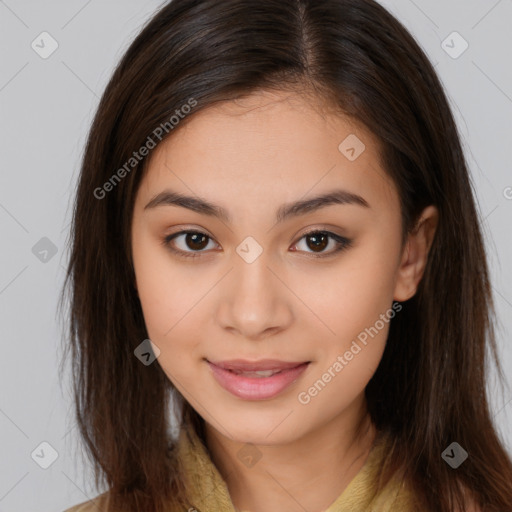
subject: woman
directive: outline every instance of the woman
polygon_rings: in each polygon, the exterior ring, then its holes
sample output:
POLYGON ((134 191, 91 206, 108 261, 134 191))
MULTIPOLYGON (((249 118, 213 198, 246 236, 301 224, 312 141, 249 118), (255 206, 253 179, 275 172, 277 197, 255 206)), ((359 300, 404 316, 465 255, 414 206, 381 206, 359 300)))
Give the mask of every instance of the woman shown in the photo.
POLYGON ((494 429, 485 393, 487 347, 496 355, 487 264, 472 189, 457 130, 444 93, 431 64, 404 27, 383 8, 371 0, 201 0, 175 0, 161 8, 126 51, 101 100, 84 155, 74 212, 72 249, 67 279, 71 294, 71 353, 75 366, 76 413, 80 430, 96 468, 96 482, 106 483, 108 490, 95 500, 69 510, 148 511, 349 511, 512 511, 512 463, 494 429), (178 432, 172 436, 168 407, 177 404, 178 432))

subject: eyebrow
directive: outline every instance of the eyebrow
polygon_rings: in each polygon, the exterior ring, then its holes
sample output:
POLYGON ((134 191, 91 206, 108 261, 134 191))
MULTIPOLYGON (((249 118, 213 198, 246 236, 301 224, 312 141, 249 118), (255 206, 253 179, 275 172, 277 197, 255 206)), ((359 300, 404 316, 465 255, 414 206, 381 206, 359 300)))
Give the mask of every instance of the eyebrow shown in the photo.
MULTIPOLYGON (((276 222, 279 223, 287 219, 313 212, 325 207, 336 204, 349 204, 356 205, 367 208, 371 208, 367 201, 362 197, 358 195, 342 189, 337 189, 312 198, 281 205, 277 211, 276 216, 276 222)), ((228 211, 222 207, 199 197, 195 197, 187 196, 171 190, 165 190, 157 195, 143 208, 146 210, 162 206, 177 206, 186 208, 201 214, 219 218, 227 223, 231 223, 231 217, 228 211)))

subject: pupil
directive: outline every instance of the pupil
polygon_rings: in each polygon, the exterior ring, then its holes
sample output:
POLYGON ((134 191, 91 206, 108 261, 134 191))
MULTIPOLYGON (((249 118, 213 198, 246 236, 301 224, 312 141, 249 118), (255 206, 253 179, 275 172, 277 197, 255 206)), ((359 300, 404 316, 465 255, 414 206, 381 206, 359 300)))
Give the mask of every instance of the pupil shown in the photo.
POLYGON ((208 244, 204 244, 205 240, 209 238, 204 235, 196 233, 188 233, 186 241, 189 248, 198 250, 203 248, 208 244), (199 240, 202 239, 202 241, 199 240))
POLYGON ((320 233, 318 234, 314 234, 307 237, 309 240, 313 240, 315 245, 309 248, 311 249, 323 249, 327 246, 328 240, 327 242, 327 237, 324 233, 320 233), (322 239, 322 241, 319 240, 322 239))

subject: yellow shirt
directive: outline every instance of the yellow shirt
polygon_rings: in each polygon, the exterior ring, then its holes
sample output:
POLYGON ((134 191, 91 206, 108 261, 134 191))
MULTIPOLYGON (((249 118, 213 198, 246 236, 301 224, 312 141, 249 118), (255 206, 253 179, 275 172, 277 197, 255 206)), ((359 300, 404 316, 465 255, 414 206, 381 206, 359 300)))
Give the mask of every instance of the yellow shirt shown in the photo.
MULTIPOLYGON (((411 512, 416 509, 412 496, 404 484, 396 479, 392 479, 385 488, 378 493, 376 492, 379 464, 385 456, 389 445, 390 437, 382 433, 376 440, 363 466, 336 500, 327 508, 324 512, 411 512)), ((237 512, 231 500, 226 483, 213 463, 205 447, 192 427, 187 426, 181 430, 178 442, 178 456, 183 463, 191 491, 190 500, 195 507, 202 512, 237 512)), ((95 503, 89 501, 68 509, 63 512, 96 512, 108 497, 107 492, 96 498, 95 503)))

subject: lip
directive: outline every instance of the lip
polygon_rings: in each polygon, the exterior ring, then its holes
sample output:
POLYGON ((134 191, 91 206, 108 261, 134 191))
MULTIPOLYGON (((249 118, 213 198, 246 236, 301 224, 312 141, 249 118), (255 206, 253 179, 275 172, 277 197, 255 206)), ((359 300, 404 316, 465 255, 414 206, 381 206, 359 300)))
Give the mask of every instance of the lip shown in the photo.
POLYGON ((248 361, 238 360, 221 361, 213 362, 206 360, 216 381, 226 390, 235 396, 247 400, 263 400, 275 397, 286 389, 302 375, 309 365, 310 361, 302 362, 289 362, 269 359, 257 361, 248 361), (235 371, 264 371, 267 370, 275 370, 280 372, 268 377, 259 377, 240 375, 233 372, 235 371))
POLYGON ((239 359, 232 359, 234 360, 218 361, 208 361, 211 363, 221 368, 229 370, 248 371, 279 370, 283 370, 297 367, 298 366, 307 362, 307 361, 288 362, 275 359, 267 359, 256 361, 251 361, 239 359))

